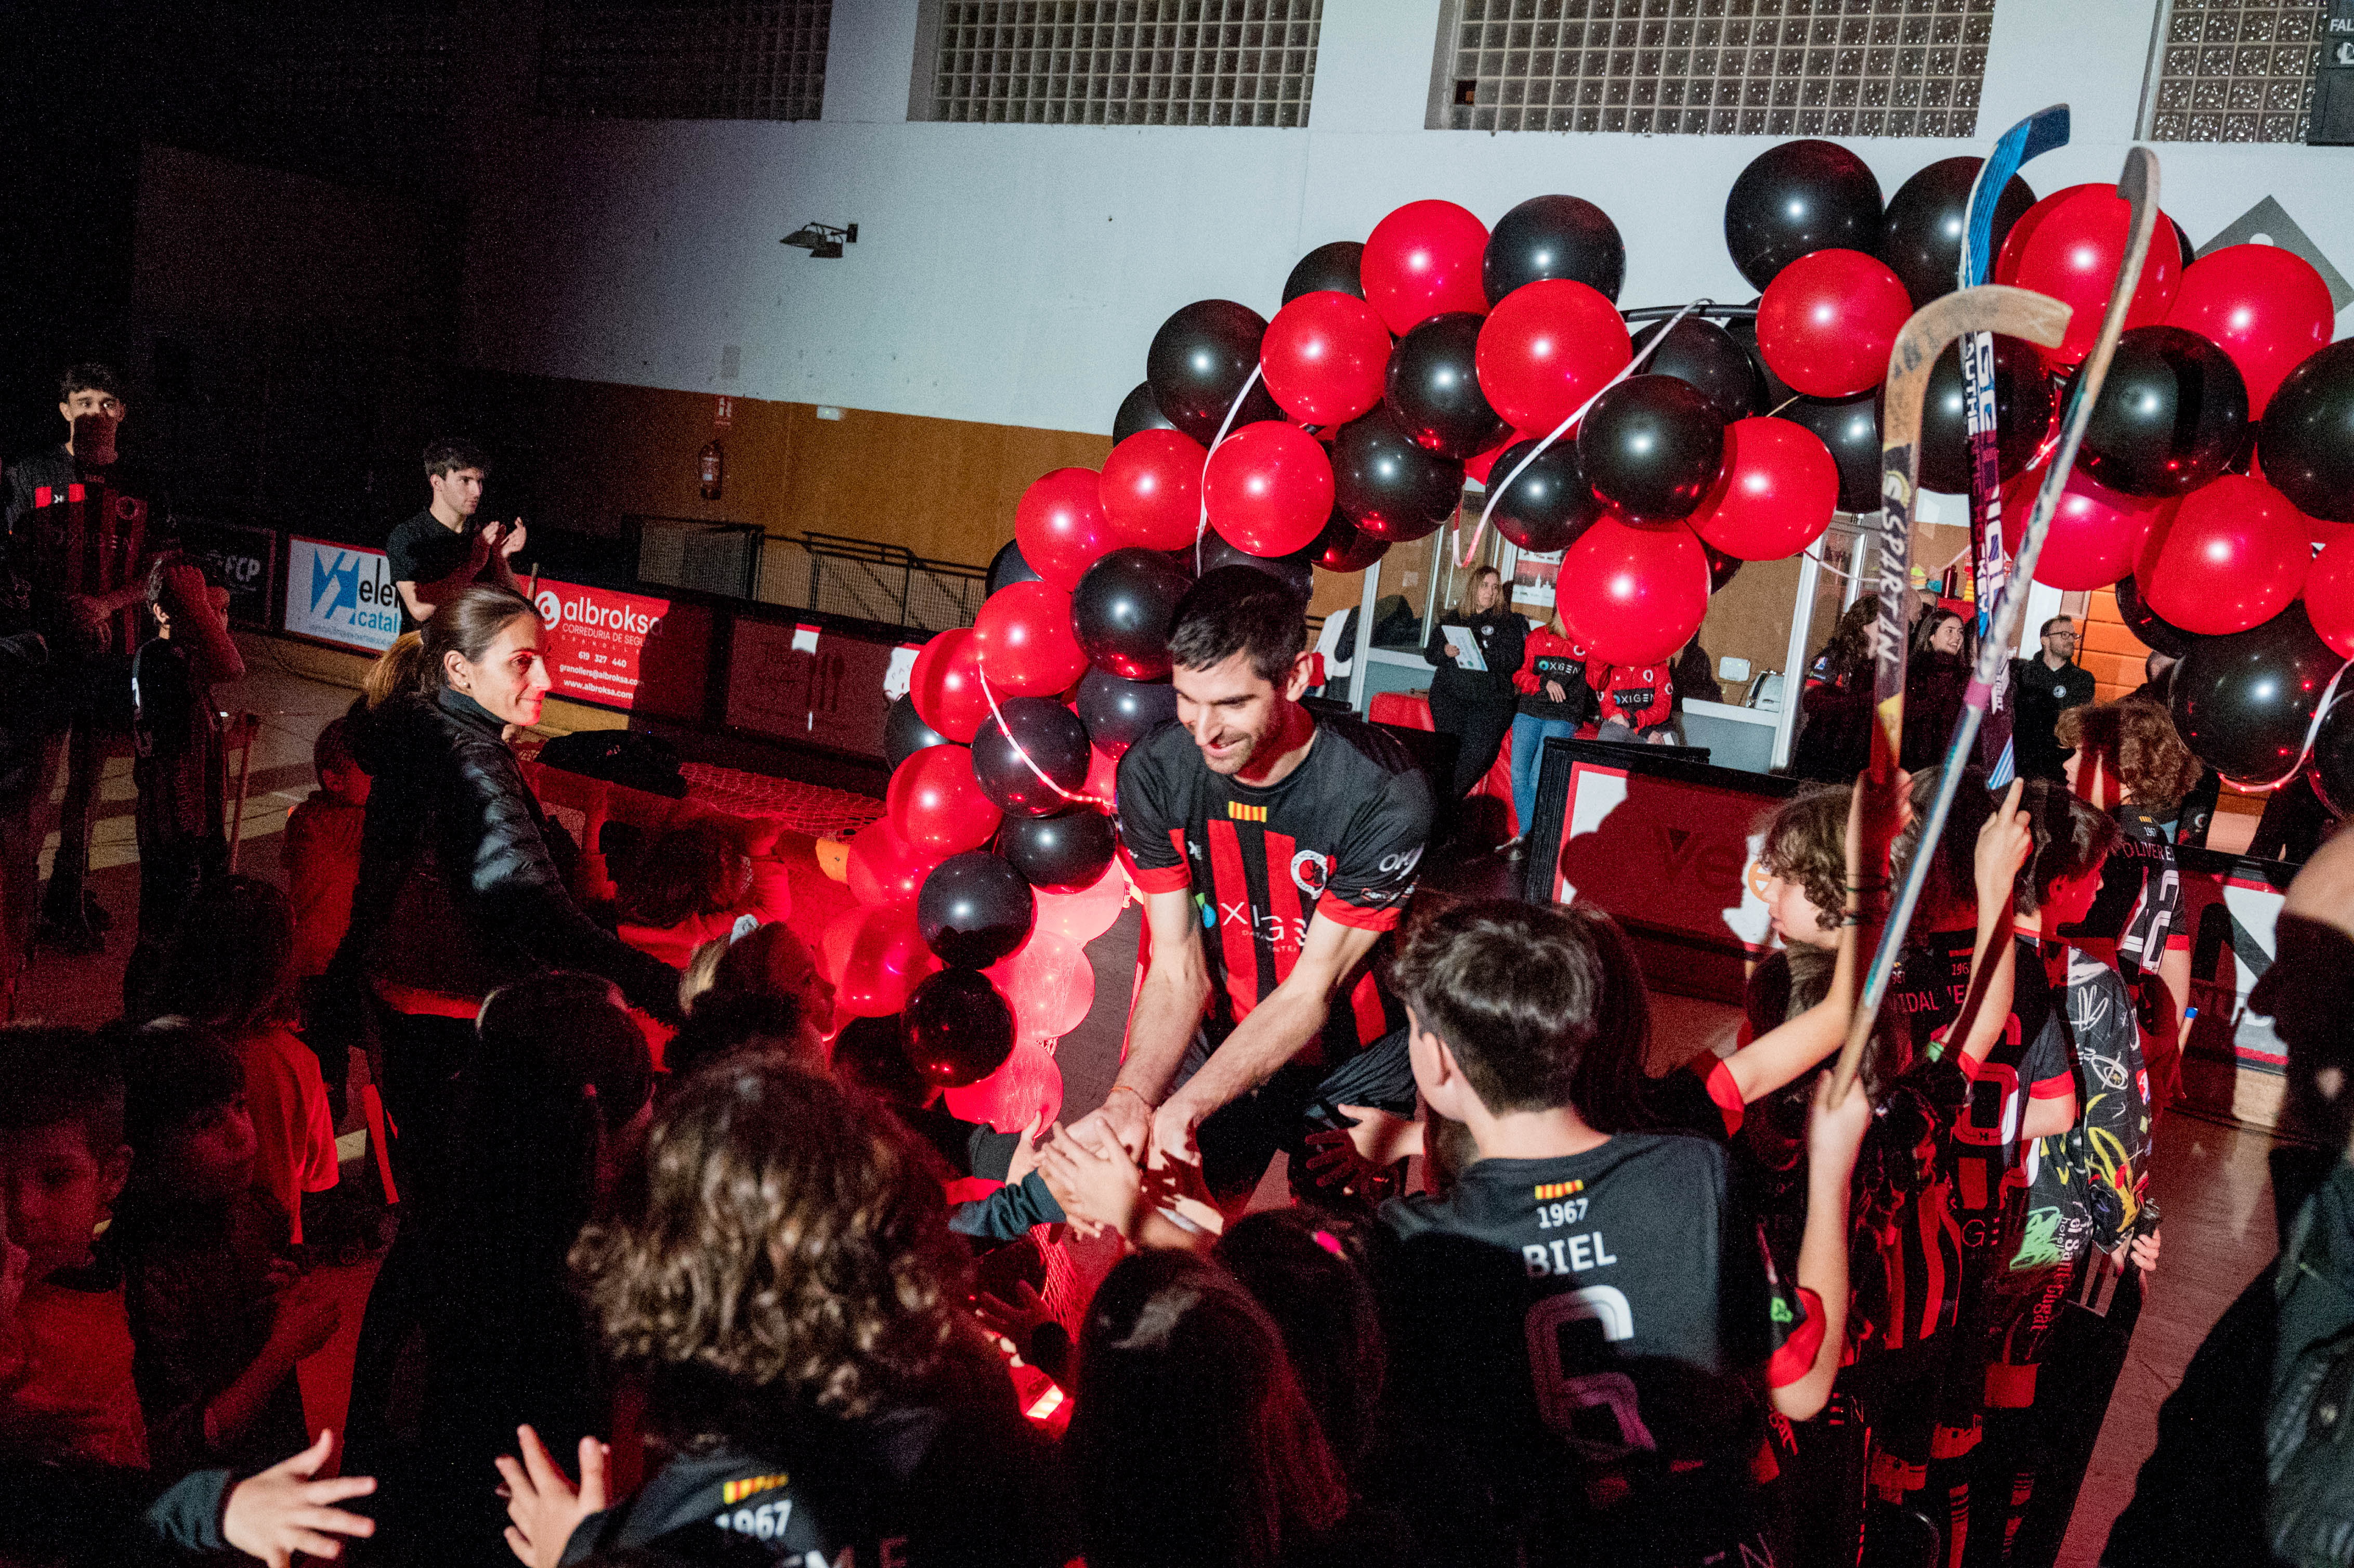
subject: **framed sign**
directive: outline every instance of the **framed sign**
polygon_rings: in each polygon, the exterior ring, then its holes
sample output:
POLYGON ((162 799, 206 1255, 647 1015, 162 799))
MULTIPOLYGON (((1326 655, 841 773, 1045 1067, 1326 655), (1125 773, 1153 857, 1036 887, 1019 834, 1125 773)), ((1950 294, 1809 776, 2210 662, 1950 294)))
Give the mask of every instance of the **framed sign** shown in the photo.
POLYGON ((232 625, 256 630, 269 630, 277 553, 277 535, 271 529, 190 519, 181 522, 183 552, 204 569, 208 582, 227 589, 229 596, 228 619, 232 625))
POLYGON ((387 571, 387 556, 380 551, 293 536, 289 539, 287 585, 282 629, 291 634, 364 652, 379 653, 391 647, 399 633, 401 618, 396 588, 387 571))

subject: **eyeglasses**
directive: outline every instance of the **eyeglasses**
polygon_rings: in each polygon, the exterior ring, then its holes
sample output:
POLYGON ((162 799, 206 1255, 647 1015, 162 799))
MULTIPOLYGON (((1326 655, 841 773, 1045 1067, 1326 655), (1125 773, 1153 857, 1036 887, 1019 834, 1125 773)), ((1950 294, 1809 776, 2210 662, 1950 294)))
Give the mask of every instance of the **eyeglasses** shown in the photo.
POLYGON ((2053 632, 2045 634, 2045 641, 2058 641, 2073 644, 2077 640, 2076 635, 2071 632, 2053 632))

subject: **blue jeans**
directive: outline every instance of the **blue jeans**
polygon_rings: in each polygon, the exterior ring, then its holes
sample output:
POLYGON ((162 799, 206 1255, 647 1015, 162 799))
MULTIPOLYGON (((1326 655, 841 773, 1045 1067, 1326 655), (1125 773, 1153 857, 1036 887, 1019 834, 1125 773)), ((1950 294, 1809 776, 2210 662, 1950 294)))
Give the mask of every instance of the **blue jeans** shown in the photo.
POLYGON ((1511 767, 1517 832, 1524 837, 1532 830, 1543 744, 1550 736, 1574 737, 1579 726, 1571 720, 1543 718, 1522 714, 1514 715, 1511 734, 1511 767))

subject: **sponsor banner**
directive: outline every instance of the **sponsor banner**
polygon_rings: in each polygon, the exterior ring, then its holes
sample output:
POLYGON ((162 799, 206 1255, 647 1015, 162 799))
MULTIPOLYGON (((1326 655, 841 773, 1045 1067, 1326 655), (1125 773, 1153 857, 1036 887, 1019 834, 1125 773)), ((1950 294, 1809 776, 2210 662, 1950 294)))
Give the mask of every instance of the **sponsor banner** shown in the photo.
POLYGON ((883 683, 899 650, 852 635, 822 631, 820 628, 739 616, 735 622, 729 654, 725 717, 728 726, 775 738, 814 743, 869 757, 877 754, 887 706, 883 683))
POLYGON ((203 568, 209 583, 228 589, 230 624, 258 630, 268 630, 277 536, 273 531, 265 528, 184 518, 180 527, 183 553, 203 568))
POLYGON ((534 598, 546 633, 543 652, 554 684, 550 695, 627 710, 636 705, 642 679, 642 662, 648 636, 671 610, 666 599, 542 578, 534 598))
POLYGON ((368 652, 380 652, 391 646, 400 630, 399 605, 383 552, 293 536, 289 540, 288 576, 283 629, 290 633, 368 652))

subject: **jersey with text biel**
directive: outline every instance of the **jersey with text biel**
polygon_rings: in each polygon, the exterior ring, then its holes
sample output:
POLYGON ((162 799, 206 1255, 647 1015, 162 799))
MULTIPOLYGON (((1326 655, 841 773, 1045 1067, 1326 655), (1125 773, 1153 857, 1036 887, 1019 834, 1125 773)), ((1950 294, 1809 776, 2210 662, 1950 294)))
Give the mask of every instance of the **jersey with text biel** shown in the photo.
MULTIPOLYGON (((1120 835, 1139 887, 1147 894, 1189 890, 1203 925, 1204 948, 1214 991, 1209 1019, 1214 1039, 1238 1023, 1292 971, 1315 914, 1377 933, 1395 928, 1413 889, 1433 810, 1427 784, 1402 744, 1354 718, 1320 718, 1308 756, 1292 772, 1270 787, 1256 788, 1210 770, 1184 726, 1166 723, 1132 746, 1119 762, 1118 802, 1120 835)), ((1323 1060, 1338 1063, 1372 1044, 1397 1023, 1368 966, 1361 966, 1342 1006, 1336 1002, 1322 1040, 1323 1060)))

